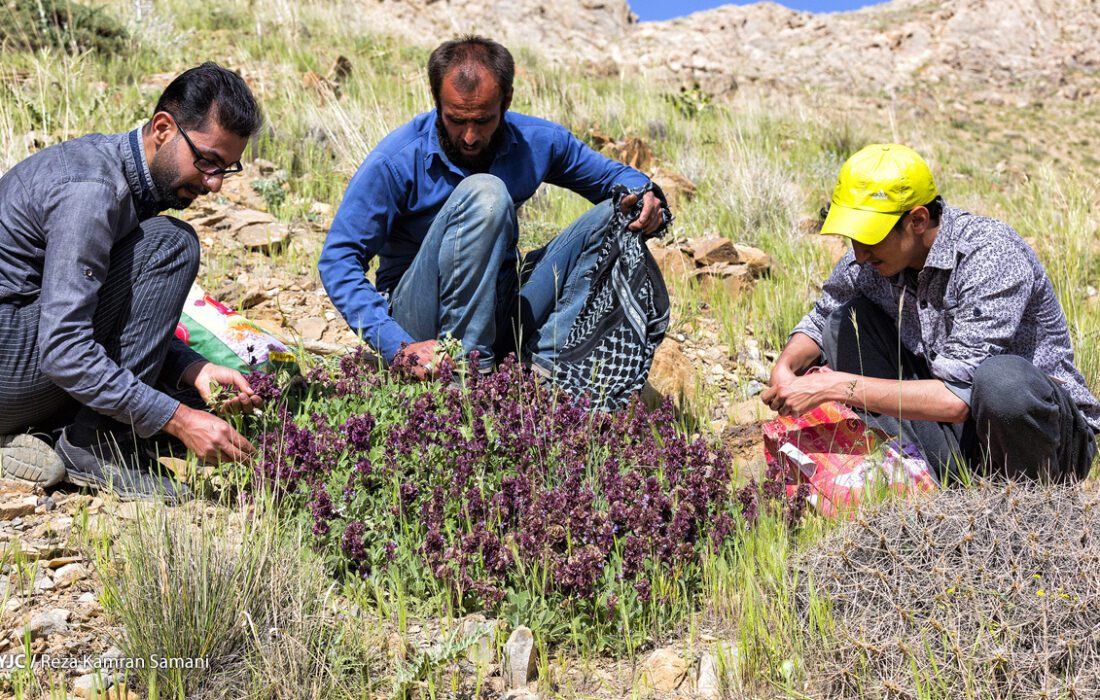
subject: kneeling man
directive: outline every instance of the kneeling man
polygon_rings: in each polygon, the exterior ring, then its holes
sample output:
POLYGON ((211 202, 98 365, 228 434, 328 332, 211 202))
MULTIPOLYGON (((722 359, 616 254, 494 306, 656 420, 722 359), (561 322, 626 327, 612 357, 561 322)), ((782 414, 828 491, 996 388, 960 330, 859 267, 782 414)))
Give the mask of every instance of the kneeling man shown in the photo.
POLYGON ((1094 433, 1100 426, 1100 406, 1074 363, 1066 319, 1048 276, 1033 250, 1005 223, 948 206, 938 194, 931 172, 919 155, 903 145, 870 145, 851 157, 841 171, 821 233, 850 237, 853 247, 838 263, 815 306, 796 327, 775 366, 763 401, 783 415, 799 415, 828 400, 840 401, 862 412, 870 424, 919 444, 943 481, 958 477, 961 472, 1061 480, 1087 476, 1095 451, 1094 433), (822 360, 835 372, 803 374, 822 360))
POLYGON ((197 196, 219 191, 224 177, 241 170, 240 158, 248 140, 261 126, 260 111, 249 88, 237 74, 207 62, 178 76, 164 91, 147 123, 127 133, 89 135, 47 148, 22 161, 0 178, 0 473, 50 486, 63 478, 80 485, 110 486, 123 498, 184 498, 187 487, 150 472, 160 445, 146 440, 164 431, 205 460, 241 459, 254 448, 225 421, 201 409, 217 384, 234 387, 228 407, 253 408, 260 403, 239 371, 209 363, 173 336, 187 294, 198 270, 200 246, 193 228, 161 211, 186 208, 197 196), (55 448, 48 443, 52 432, 63 427, 55 448))
MULTIPOLYGON (((465 353, 477 352, 484 369, 514 350, 545 368, 551 367, 588 292, 586 273, 595 266, 600 244, 613 215, 609 199, 617 183, 633 189, 651 186, 646 175, 594 152, 561 125, 508 111, 513 95, 514 61, 508 50, 494 41, 472 36, 442 44, 429 56, 428 71, 435 110, 422 114, 382 139, 352 178, 325 242, 318 266, 325 289, 352 329, 391 362, 401 352, 418 360, 413 372, 422 377, 430 374, 437 340, 450 336, 461 341, 465 353), (519 258, 517 210, 545 182, 570 189, 597 205, 570 225, 548 245, 519 258), (374 286, 366 278, 367 266, 376 255, 380 258, 374 286)), ((646 234, 657 230, 665 221, 664 204, 655 187, 643 195, 643 211, 629 228, 646 234)), ((625 211, 638 202, 633 194, 621 200, 625 211)))

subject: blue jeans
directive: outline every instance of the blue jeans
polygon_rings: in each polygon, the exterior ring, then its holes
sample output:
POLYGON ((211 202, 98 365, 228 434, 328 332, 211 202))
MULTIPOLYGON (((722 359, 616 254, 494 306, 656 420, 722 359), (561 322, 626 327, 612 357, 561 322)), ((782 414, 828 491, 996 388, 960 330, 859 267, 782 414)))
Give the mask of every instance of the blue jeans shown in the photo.
POLYGON ((435 219, 409 269, 404 274, 390 297, 390 314, 417 341, 450 336, 460 340, 466 354, 477 350, 482 365, 487 367, 511 351, 544 367, 552 366, 587 295, 590 283, 584 274, 593 268, 612 213, 610 200, 601 203, 577 219, 547 245, 520 258, 511 256, 516 228, 516 210, 504 182, 491 174, 475 174, 460 182, 435 219))

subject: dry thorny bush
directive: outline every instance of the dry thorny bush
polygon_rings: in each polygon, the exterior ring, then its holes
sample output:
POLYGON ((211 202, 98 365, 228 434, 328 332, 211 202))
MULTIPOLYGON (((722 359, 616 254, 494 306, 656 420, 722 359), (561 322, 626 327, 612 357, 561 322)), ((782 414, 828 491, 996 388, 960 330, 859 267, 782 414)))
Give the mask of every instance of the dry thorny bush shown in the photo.
POLYGON ((972 488, 953 489, 907 506, 887 505, 857 517, 797 562, 799 607, 806 612, 814 599, 831 601, 833 634, 807 662, 812 697, 971 697, 1018 698, 1097 697, 1100 687, 1100 498, 1091 488, 983 483, 972 488))

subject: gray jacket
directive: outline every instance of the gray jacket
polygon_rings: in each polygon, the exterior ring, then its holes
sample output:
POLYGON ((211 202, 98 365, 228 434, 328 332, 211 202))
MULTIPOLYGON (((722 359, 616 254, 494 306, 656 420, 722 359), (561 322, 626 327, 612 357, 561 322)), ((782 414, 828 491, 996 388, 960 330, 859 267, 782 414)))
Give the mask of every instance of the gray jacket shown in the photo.
MULTIPOLYGON (((140 436, 148 436, 160 430, 176 411, 179 402, 139 380, 132 372, 117 365, 93 339, 92 322, 99 291, 106 278, 112 246, 137 228, 138 223, 163 211, 152 186, 138 131, 110 135, 94 134, 49 147, 20 162, 0 178, 0 304, 22 306, 40 304, 38 340, 41 373, 80 402, 98 412, 133 425, 140 436)), ((203 358, 172 337, 162 376, 177 381, 188 365, 203 358)))

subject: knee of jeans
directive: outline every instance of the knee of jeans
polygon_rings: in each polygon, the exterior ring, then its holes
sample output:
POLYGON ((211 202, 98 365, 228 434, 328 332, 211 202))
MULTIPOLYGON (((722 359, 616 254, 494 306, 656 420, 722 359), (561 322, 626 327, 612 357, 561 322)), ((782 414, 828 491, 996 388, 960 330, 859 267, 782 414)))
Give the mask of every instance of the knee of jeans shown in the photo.
POLYGON ((476 209, 480 214, 503 219, 507 218, 514 207, 510 193, 502 180, 494 175, 480 173, 466 177, 455 189, 451 197, 458 197, 460 207, 476 209))
POLYGON ((196 232, 190 224, 172 216, 156 216, 141 222, 139 226, 146 239, 166 258, 183 262, 185 269, 194 270, 193 274, 197 274, 200 256, 200 247, 196 232))
POLYGON ((1026 358, 1013 355, 998 355, 986 359, 979 364, 972 377, 971 412, 975 418, 994 418, 1003 423, 1024 418, 1035 409, 1037 401, 1049 395, 1051 388, 1042 373, 1026 358))

